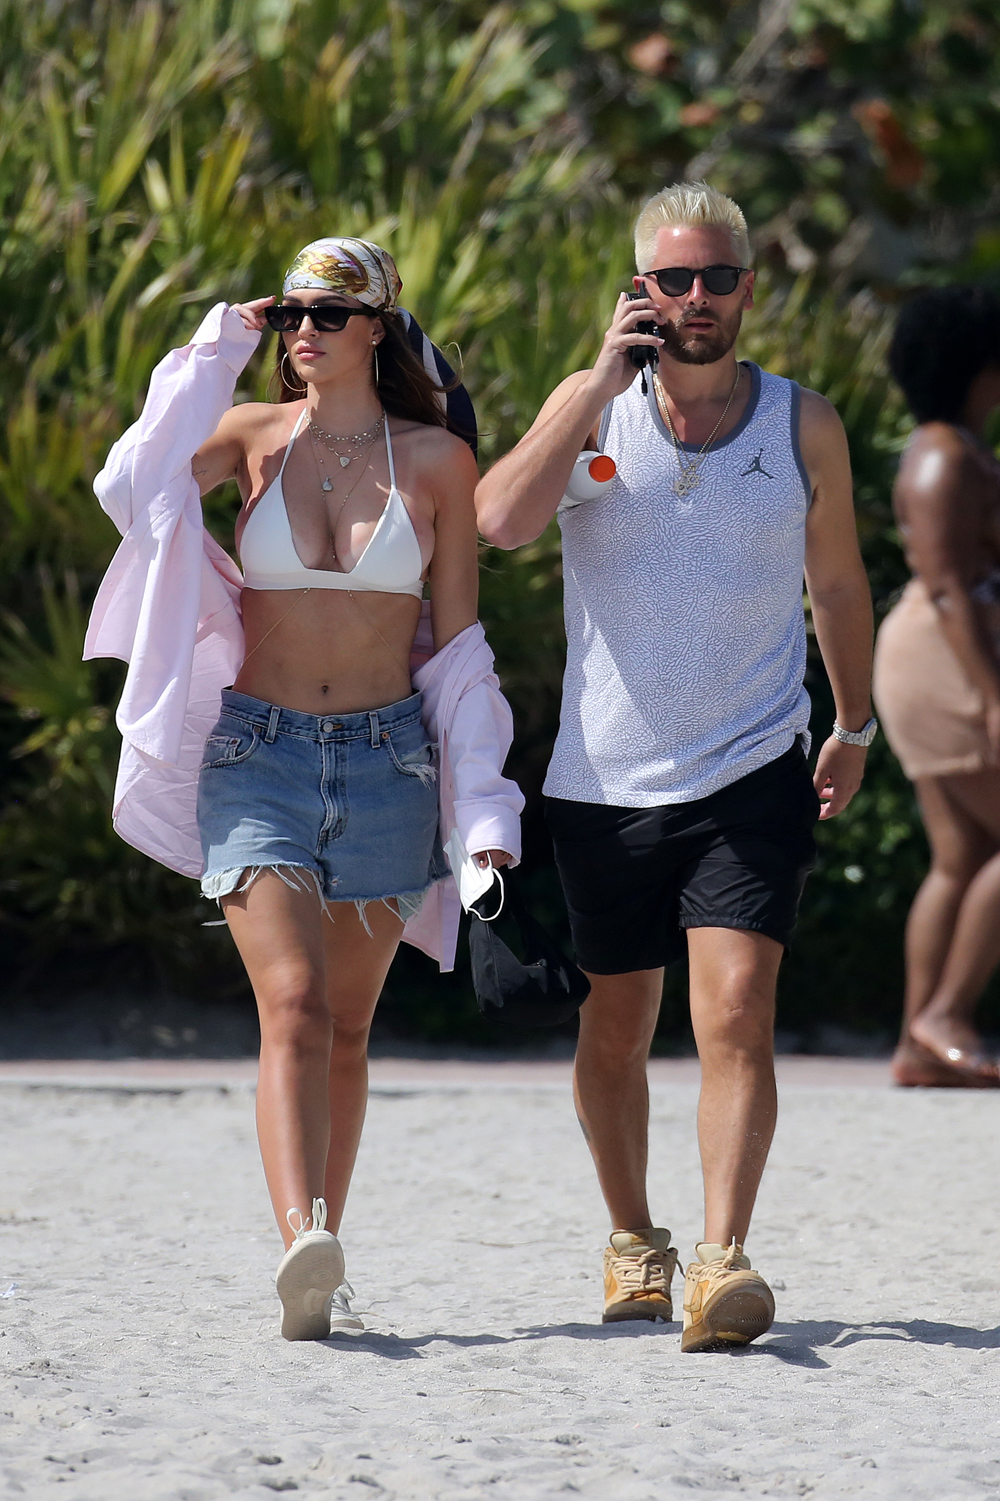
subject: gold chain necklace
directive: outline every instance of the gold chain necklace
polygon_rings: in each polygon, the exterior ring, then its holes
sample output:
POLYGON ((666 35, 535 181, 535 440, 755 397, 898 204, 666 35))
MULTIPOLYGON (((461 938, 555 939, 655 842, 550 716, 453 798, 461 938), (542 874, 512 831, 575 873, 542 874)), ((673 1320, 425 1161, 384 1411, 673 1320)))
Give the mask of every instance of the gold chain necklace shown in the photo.
POLYGON ((673 425, 666 398, 666 394, 658 375, 654 372, 653 383, 658 405, 662 411, 675 449, 679 471, 672 487, 678 497, 685 500, 700 483, 700 472, 710 447, 727 416, 738 388, 741 373, 738 365, 736 377, 724 410, 708 438, 693 459, 688 459, 683 450, 673 425))

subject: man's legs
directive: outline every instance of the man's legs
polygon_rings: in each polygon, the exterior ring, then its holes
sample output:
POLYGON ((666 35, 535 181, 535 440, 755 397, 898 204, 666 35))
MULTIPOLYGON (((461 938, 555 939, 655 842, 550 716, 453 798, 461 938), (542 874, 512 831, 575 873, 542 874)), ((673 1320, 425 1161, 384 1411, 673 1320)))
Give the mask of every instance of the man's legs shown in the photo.
MULTIPOLYGON (((723 1245, 744 1240, 774 1129, 776 1110, 773 1058, 774 996, 783 946, 762 934, 723 928, 688 929, 691 1017, 703 1073, 698 1123, 705 1187, 705 1240, 723 1245)), ((657 969, 610 976, 590 974, 591 994, 581 1010, 574 1084, 578 1114, 592 1154, 614 1230, 636 1230, 651 1225, 646 1192, 648 1104, 646 1063, 661 1001, 663 970, 657 969)))
POLYGON ((702 1070, 698 1125, 705 1194, 705 1241, 728 1247, 734 1235, 739 1245, 744 1242, 775 1125, 776 1101, 773 1060, 774 1003, 778 969, 783 952, 783 945, 759 933, 733 929, 704 927, 688 929, 691 1017, 702 1070))
POLYGON ((612 975, 588 975, 592 991, 581 1009, 574 1079, 574 1093, 579 1120, 592 1154, 613 1230, 638 1230, 651 1226, 646 1191, 648 1144, 648 1091, 646 1062, 661 1003, 663 968, 612 975))

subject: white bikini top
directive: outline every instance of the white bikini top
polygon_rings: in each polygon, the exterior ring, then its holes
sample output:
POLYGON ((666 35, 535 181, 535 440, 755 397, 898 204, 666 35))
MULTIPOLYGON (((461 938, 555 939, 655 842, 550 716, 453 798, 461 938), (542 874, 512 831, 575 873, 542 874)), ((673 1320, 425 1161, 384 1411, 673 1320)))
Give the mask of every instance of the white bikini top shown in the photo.
POLYGON ((422 599, 423 591, 421 550, 408 512, 396 484, 388 419, 384 423, 390 482, 389 497, 374 531, 359 560, 351 571, 331 571, 305 568, 296 550, 283 494, 282 477, 293 446, 308 412, 302 411, 288 442, 278 475, 258 501, 247 520, 239 548, 246 587, 261 590, 285 590, 305 588, 332 589, 408 594, 422 599))

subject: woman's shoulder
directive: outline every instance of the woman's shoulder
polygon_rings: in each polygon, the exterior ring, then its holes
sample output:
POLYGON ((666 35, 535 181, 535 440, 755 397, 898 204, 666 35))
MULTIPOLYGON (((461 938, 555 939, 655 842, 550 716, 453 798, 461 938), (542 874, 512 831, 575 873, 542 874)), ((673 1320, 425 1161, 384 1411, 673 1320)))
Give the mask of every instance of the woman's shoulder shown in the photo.
POLYGON ((395 442, 405 444, 409 458, 422 468, 427 465, 475 467, 475 459, 467 442, 444 427, 414 421, 408 418, 390 417, 390 435, 395 442))
POLYGON ((304 403, 281 403, 246 401, 234 404, 225 414, 219 426, 231 437, 238 437, 247 442, 259 436, 284 431, 301 411, 304 403))
POLYGON ((925 494, 947 491, 966 480, 979 469, 979 456, 969 439, 954 425, 939 421, 922 423, 915 429, 902 456, 899 472, 899 484, 907 489, 925 494))

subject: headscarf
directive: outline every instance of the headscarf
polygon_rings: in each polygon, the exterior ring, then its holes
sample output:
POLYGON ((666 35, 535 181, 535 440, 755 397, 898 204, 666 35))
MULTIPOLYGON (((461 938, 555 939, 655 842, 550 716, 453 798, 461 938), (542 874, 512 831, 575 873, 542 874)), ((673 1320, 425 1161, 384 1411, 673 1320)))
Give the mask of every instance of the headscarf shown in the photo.
POLYGON ((313 241, 297 254, 284 277, 282 291, 284 295, 293 290, 323 289, 341 293, 375 309, 389 311, 395 310, 402 283, 392 256, 385 250, 372 242, 350 237, 328 237, 313 241))
MULTIPOLYGON (((311 242, 296 255, 283 280, 282 295, 298 290, 321 289, 340 293, 380 311, 399 311, 410 347, 434 381, 447 387, 454 378, 454 371, 438 347, 434 345, 408 310, 396 307, 402 284, 394 260, 386 250, 370 241, 348 237, 327 237, 311 242)), ((477 452, 477 422, 472 402, 464 386, 460 384, 438 397, 446 416, 449 429, 461 437, 477 452)))

